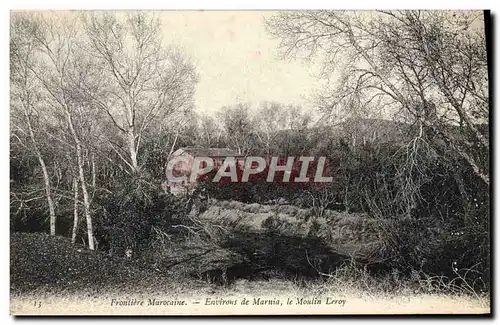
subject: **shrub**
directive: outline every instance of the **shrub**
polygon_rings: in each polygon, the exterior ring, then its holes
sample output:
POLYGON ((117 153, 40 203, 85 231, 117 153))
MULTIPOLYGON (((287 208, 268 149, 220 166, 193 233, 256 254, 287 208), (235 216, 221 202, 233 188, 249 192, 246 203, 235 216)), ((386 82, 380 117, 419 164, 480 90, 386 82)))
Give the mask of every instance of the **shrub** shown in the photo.
POLYGON ((113 190, 105 196, 100 198, 99 204, 104 212, 96 221, 96 236, 102 243, 101 247, 108 249, 111 254, 124 254, 125 250, 130 249, 136 257, 148 252, 154 240, 164 232, 175 234, 180 232, 170 227, 176 222, 184 217, 189 211, 190 206, 186 202, 185 198, 177 198, 168 194, 162 194, 159 189, 159 185, 145 178, 137 177, 115 182, 113 190))

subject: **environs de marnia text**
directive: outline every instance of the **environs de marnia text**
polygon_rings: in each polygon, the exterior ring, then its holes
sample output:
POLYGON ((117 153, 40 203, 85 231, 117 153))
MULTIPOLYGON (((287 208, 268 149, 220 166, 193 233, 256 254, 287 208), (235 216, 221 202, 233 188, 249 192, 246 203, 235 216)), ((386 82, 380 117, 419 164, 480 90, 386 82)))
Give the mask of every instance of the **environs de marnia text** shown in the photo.
POLYGON ((285 300, 276 298, 266 298, 254 297, 252 298, 229 299, 217 298, 206 298, 193 302, 189 303, 185 300, 167 300, 152 298, 145 300, 133 298, 134 299, 111 299, 111 306, 180 306, 195 305, 218 306, 223 306, 238 305, 242 306, 249 305, 270 305, 274 306, 283 305, 319 305, 323 304, 330 305, 337 305, 344 306, 347 300, 337 299, 331 297, 321 298, 314 297, 310 298, 286 298, 285 300))

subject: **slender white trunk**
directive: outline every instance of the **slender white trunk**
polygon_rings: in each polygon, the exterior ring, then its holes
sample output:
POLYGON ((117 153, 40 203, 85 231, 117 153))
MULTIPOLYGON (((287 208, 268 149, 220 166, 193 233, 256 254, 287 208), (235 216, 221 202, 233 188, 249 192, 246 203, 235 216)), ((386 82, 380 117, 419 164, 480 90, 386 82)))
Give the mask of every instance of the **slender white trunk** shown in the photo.
POLYGON ((50 223, 50 234, 51 236, 55 236, 56 232, 56 218, 54 205, 53 201, 52 196, 51 184, 48 172, 44 161, 39 151, 37 149, 37 154, 40 165, 41 166, 44 178, 46 196, 49 209, 50 223))
POLYGON ((170 158, 175 148, 176 143, 178 138, 179 132, 176 132, 176 134, 173 142, 170 149, 169 153, 167 157, 167 160, 170 160, 170 158))
POLYGON ((79 173, 80 183, 84 200, 84 211, 86 219, 87 227, 88 241, 89 249, 94 250, 94 241, 93 232, 92 219, 90 211, 90 202, 87 188, 85 178, 83 166, 83 159, 81 150, 81 146, 78 142, 77 146, 77 160, 79 173))
POLYGON ((25 113, 26 120, 27 122, 31 140, 33 142, 34 150, 42 170, 44 180, 45 190, 46 197, 49 209, 50 225, 50 235, 55 237, 56 231, 56 218, 54 205, 52 195, 52 188, 50 179, 45 162, 38 147, 34 133, 29 115, 25 113))
POLYGON ((134 100, 129 88, 129 104, 126 108, 126 114, 128 123, 127 136, 127 140, 132 168, 133 168, 132 172, 135 173, 138 171, 137 152, 138 150, 136 133, 135 126, 135 106, 134 100))
POLYGON ((127 139, 130 157, 131 159, 131 164, 133 168, 133 172, 137 172, 138 170, 137 153, 135 132, 134 131, 134 127, 130 126, 127 133, 127 139))
POLYGON ((90 211, 90 202, 85 179, 84 168, 84 162, 81 144, 80 140, 76 132, 72 121, 71 114, 67 108, 66 113, 67 117, 68 125, 75 141, 79 179, 82 190, 83 197, 84 201, 84 213, 86 218, 89 249, 93 250, 95 249, 92 223, 92 219, 90 211))
POLYGON ((72 240, 71 240, 73 244, 76 242, 76 238, 78 230, 79 219, 78 206, 78 192, 79 194, 78 187, 78 177, 75 176, 73 179, 74 200, 74 219, 72 233, 72 240))
POLYGON ((93 191, 95 191, 96 183, 96 171, 95 156, 94 152, 92 152, 91 157, 91 164, 92 170, 91 168, 92 174, 92 185, 93 191))

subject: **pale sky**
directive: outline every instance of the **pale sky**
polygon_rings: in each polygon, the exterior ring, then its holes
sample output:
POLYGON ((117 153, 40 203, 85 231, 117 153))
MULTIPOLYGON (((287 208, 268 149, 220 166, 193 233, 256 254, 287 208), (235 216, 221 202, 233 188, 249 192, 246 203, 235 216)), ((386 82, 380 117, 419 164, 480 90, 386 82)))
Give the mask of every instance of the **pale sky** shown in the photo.
POLYGON ((278 40, 272 39, 265 29, 262 18, 274 14, 269 11, 164 11, 160 13, 166 43, 180 46, 194 61, 199 77, 199 83, 196 88, 195 102, 198 112, 213 112, 222 106, 243 102, 257 103, 264 100, 278 101, 287 104, 299 104, 310 108, 308 101, 318 84, 307 64, 297 61, 280 60, 277 55, 278 40))

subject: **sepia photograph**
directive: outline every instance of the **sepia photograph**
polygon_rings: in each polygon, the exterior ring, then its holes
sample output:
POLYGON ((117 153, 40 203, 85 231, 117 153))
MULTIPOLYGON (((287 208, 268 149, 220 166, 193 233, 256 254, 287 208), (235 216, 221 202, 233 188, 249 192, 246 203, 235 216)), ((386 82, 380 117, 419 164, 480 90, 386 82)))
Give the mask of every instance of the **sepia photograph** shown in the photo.
POLYGON ((9 24, 10 314, 14 316, 99 315, 187 316, 272 315, 491 315, 491 173, 490 120, 492 72, 491 13, 485 10, 11 10, 9 24))

